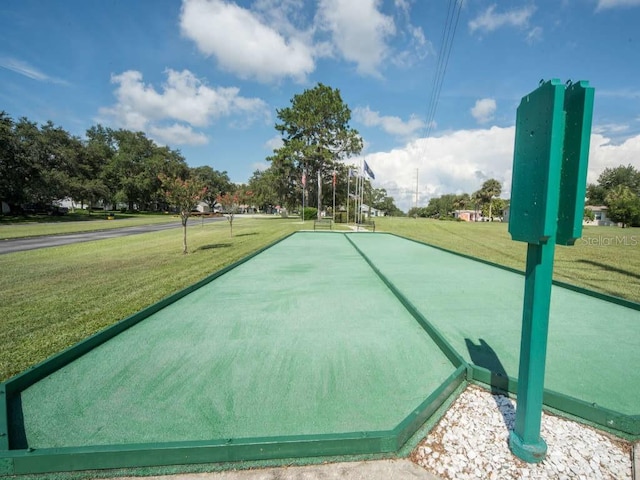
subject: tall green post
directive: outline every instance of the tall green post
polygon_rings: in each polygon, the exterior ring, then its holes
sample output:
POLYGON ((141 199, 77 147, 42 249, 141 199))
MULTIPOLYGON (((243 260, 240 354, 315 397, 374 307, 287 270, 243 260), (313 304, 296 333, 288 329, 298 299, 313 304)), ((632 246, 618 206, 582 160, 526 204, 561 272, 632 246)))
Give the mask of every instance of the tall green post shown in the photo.
POLYGON ((581 234, 594 90, 585 81, 566 85, 555 79, 545 83, 521 100, 517 113, 509 228, 513 240, 528 242, 521 340, 516 419, 514 430, 510 433, 509 444, 513 453, 527 462, 540 462, 545 458, 547 446, 540 434, 550 304, 555 244, 573 245, 581 234))

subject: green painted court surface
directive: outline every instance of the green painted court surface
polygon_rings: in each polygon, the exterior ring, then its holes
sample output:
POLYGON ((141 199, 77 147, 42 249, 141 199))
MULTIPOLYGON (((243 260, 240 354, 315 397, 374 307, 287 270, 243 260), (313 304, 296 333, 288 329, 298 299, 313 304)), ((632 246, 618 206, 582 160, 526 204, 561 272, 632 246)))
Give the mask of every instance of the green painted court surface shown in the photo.
POLYGON ((21 393, 27 446, 36 448, 198 440, 391 430, 419 405, 455 370, 421 327, 380 280, 343 235, 299 234, 284 241, 133 327, 21 393))
MULTIPOLYGON (((480 338, 494 351, 505 373, 516 379, 518 372, 524 281, 524 276, 391 235, 359 235, 351 239, 376 266, 422 313, 469 363, 474 363, 468 344, 480 345, 480 338)), ((640 415, 640 311, 557 286, 552 289, 545 388, 628 415, 640 415)))
MULTIPOLYGON (((395 428, 454 372, 455 368, 367 262, 363 255, 425 316, 467 362, 483 364, 491 353, 491 366, 517 378, 524 276, 387 234, 301 233, 295 234, 170 305, 21 392, 18 403, 10 405, 12 449, 170 442, 381 431, 395 428), (477 345, 483 344, 484 358, 477 357, 477 345)), ((640 312, 554 285, 551 310, 546 388, 627 415, 640 415, 640 312)))

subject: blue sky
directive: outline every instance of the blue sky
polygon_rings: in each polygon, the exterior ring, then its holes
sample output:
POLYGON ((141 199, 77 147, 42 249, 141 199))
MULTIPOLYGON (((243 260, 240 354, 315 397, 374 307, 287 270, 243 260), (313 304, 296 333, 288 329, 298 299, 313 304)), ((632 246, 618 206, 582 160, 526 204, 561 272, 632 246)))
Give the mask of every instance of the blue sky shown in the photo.
POLYGON ((587 80, 596 90, 589 177, 593 182, 604 168, 631 163, 640 169, 640 0, 463 1, 436 114, 426 139, 429 106, 448 3, 443 0, 261 0, 245 1, 199 0, 57 0, 6 0, 0 4, 0 110, 41 123, 51 120, 79 137, 94 123, 143 131, 158 142, 181 150, 190 166, 208 165, 228 172, 233 181, 245 182, 254 170, 267 167, 265 159, 277 145, 276 109, 288 106, 292 96, 321 82, 339 89, 352 111, 351 125, 364 136, 366 160, 376 174, 375 186, 387 188, 400 207, 407 210, 415 201, 416 170, 420 205, 433 195, 475 191, 487 177, 498 178, 509 197, 516 106, 523 95, 536 88, 540 79, 587 80))

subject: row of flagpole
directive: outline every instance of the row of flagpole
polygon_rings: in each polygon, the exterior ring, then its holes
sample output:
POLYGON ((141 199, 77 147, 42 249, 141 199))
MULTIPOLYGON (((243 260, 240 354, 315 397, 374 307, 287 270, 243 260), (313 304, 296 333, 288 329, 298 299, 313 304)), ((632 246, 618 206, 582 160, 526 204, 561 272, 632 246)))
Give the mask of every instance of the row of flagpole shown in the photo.
MULTIPOLYGON (((364 184, 365 176, 375 180, 375 175, 365 160, 361 158, 361 167, 353 169, 348 168, 347 186, 347 203, 346 207, 347 223, 349 223, 349 206, 351 202, 350 183, 351 176, 356 178, 356 188, 354 197, 355 201, 355 205, 354 220, 357 226, 362 220, 362 211, 364 191, 364 184)), ((306 190, 306 171, 303 170, 301 181, 302 185, 302 222, 304 222, 305 194, 306 190)), ((334 169, 332 176, 333 198, 333 209, 332 207, 333 216, 335 219, 336 199, 336 189, 337 173, 334 169)), ((320 215, 321 200, 321 190, 322 186, 320 170, 318 173, 318 215, 320 215)))

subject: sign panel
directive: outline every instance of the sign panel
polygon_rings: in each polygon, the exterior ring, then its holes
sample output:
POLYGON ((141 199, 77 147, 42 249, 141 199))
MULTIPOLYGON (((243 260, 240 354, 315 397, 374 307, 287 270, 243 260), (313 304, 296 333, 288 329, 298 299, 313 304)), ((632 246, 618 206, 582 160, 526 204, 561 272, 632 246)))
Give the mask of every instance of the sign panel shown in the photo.
POLYGON ((558 204, 565 120, 564 107, 565 87, 559 80, 555 79, 545 83, 528 95, 523 97, 517 110, 516 129, 510 211, 509 231, 513 240, 536 244, 544 243, 556 233, 558 204))
POLYGON ((594 88, 589 86, 588 80, 568 85, 565 94, 564 109, 566 113, 566 120, 561 178, 556 244, 572 245, 582 236, 582 224, 586 191, 586 185, 591 127, 594 99, 594 88))

